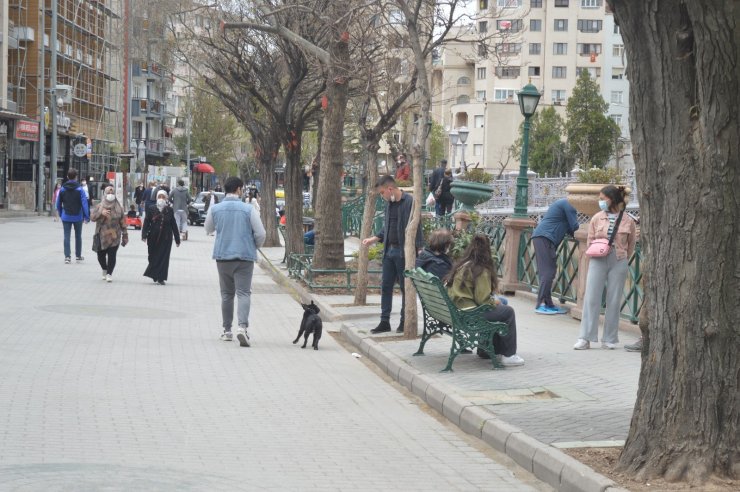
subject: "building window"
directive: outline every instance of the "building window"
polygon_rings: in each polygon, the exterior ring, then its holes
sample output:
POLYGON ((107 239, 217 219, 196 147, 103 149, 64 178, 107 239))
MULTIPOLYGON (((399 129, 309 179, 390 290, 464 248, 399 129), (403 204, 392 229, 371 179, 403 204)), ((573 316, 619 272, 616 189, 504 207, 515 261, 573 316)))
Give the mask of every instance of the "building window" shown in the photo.
POLYGON ((553 43, 553 54, 556 55, 567 55, 567 43, 553 43))
POLYGON ((611 91, 611 103, 616 104, 622 104, 623 102, 623 91, 611 91))
POLYGON ((515 19, 513 20, 497 20, 497 30, 501 31, 518 32, 522 30, 523 24, 523 19, 515 19))
POLYGON ((474 144, 473 147, 473 156, 482 156, 483 154, 483 145, 481 144, 474 144))
POLYGON ((468 104, 470 101, 470 97, 467 95, 459 95, 456 101, 457 104, 468 104))
POLYGON ((555 0, 555 2, 554 6, 557 7, 569 7, 569 0, 555 0))
POLYGON ((602 3, 602 0, 581 0, 581 7, 584 8, 596 8, 601 7, 602 3))
POLYGON ((531 8, 542 8, 542 0, 531 0, 530 5, 531 8))
POLYGON ((478 24, 478 32, 481 33, 487 33, 488 22, 486 21, 480 21, 478 24))
POLYGON ((458 79, 457 82, 458 85, 470 85, 471 81, 469 77, 463 76, 458 79))
POLYGON ((592 54, 601 54, 602 50, 602 45, 594 43, 577 43, 577 51, 579 55, 586 56, 592 54))
POLYGON ((552 93, 552 102, 555 103, 561 103, 565 101, 566 97, 566 91, 564 90, 553 90, 552 93))
POLYGON ((484 67, 479 67, 476 72, 477 78, 477 79, 481 80, 486 79, 486 68, 484 67))
POLYGON ((519 54, 521 51, 521 43, 500 43, 496 45, 496 52, 500 54, 507 55, 519 54))
POLYGON ((554 22, 554 30, 556 31, 563 32, 567 32, 568 28, 568 19, 555 19, 554 22))
POLYGON ((620 114, 613 114, 608 116, 618 125, 621 125, 622 119, 622 115, 620 114))
POLYGON ((577 27, 579 31, 587 33, 596 33, 601 31, 603 25, 602 20, 591 20, 579 19, 577 22, 577 27))
POLYGON ((522 5, 522 0, 497 0, 497 6, 501 8, 512 8, 521 7, 522 5))
POLYGON ((622 56, 624 52, 624 45, 620 44, 616 44, 614 45, 613 46, 613 56, 618 57, 622 57, 622 56))
POLYGON ((620 33, 620 29, 618 25, 616 24, 614 24, 614 26, 613 33, 619 35, 620 33))
POLYGON ((529 46, 529 54, 532 55, 539 55, 541 52, 541 44, 539 43, 530 43, 529 46))
POLYGON ((552 78, 566 78, 567 74, 567 67, 563 66, 553 66, 552 69, 552 78))
POLYGON ((540 32, 542 29, 542 20, 536 19, 531 19, 530 22, 530 31, 533 32, 540 32))
POLYGON ((513 67, 505 66, 499 66, 495 68, 496 72, 496 76, 500 78, 516 78, 520 76, 520 66, 513 67))
POLYGON ((476 91, 476 100, 480 102, 482 102, 486 101, 486 91, 484 90, 480 90, 476 91))
POLYGON ((484 116, 482 115, 475 115, 474 118, 474 128, 483 128, 484 126, 484 116))
POLYGON ((494 95, 494 100, 499 102, 504 101, 513 101, 517 89, 496 89, 494 95))
POLYGON ((539 77, 540 75, 540 67, 538 66, 529 66, 528 69, 528 76, 533 77, 539 77))
POLYGON ((479 3, 479 8, 480 10, 484 10, 488 9, 488 0, 480 0, 479 3))
POLYGON ((615 80, 620 80, 624 78, 624 69, 622 68, 613 68, 612 71, 612 76, 611 78, 615 80))
POLYGON ((586 71, 592 79, 595 79, 601 75, 601 68, 597 67, 579 67, 577 70, 579 75, 582 71, 586 71))

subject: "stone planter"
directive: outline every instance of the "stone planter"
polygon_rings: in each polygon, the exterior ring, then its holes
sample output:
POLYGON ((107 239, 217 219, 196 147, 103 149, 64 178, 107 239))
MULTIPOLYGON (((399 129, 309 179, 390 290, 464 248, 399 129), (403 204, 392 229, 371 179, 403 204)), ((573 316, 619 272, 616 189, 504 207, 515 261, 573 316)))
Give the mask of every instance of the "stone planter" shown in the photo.
MULTIPOLYGON (((608 184, 580 183, 572 183, 566 187, 567 197, 568 202, 579 212, 591 217, 600 211, 599 204, 599 194, 601 189, 608 184)), ((628 195, 632 192, 628 187, 626 190, 628 195)))
POLYGON ((488 184, 459 180, 454 180, 451 185, 451 193, 457 200, 463 204, 463 208, 467 210, 474 211, 475 205, 488 201, 491 197, 494 189, 488 184))

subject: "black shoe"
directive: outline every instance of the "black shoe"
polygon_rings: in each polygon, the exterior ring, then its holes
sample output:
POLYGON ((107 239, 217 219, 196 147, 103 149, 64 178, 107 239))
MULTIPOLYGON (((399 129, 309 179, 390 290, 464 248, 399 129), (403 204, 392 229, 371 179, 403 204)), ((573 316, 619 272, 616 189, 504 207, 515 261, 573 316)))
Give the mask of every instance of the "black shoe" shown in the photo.
POLYGON ((164 280, 160 280, 156 282, 160 285, 165 285, 165 281, 164 280))
POLYGON ((404 333, 404 325, 402 321, 398 326, 396 330, 396 334, 397 333, 401 334, 404 333))
POLYGON ((489 359, 491 358, 489 354, 485 351, 479 348, 477 350, 477 356, 483 359, 489 359))
POLYGON ((376 334, 383 333, 391 331, 390 323, 387 321, 383 321, 381 320, 378 326, 370 331, 372 334, 376 334))

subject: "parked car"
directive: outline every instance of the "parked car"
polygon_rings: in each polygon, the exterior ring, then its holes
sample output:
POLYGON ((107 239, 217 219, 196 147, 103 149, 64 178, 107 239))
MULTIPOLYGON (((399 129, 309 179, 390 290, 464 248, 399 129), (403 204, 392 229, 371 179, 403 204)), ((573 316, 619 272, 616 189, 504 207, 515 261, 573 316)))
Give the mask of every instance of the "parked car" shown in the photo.
MULTIPOLYGON (((196 199, 188 205, 188 222, 192 225, 202 225, 205 221, 206 215, 204 198, 207 192, 200 192, 196 197, 196 199)), ((221 192, 210 192, 217 197, 218 202, 221 202, 225 198, 225 193, 221 192)), ((213 200, 210 204, 213 205, 213 200)))

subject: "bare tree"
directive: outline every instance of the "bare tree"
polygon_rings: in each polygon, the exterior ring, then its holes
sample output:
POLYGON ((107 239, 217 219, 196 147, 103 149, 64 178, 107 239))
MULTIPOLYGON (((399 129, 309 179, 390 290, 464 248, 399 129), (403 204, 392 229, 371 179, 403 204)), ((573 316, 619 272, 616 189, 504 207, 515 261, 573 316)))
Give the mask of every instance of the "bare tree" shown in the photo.
POLYGON ((629 59, 631 137, 639 185, 643 250, 646 257, 648 312, 649 328, 645 333, 638 394, 627 440, 618 466, 644 480, 658 477, 700 485, 711 475, 736 478, 740 475, 740 326, 740 85, 740 10, 736 1, 706 0, 667 2, 656 0, 609 0, 622 34, 629 59))

